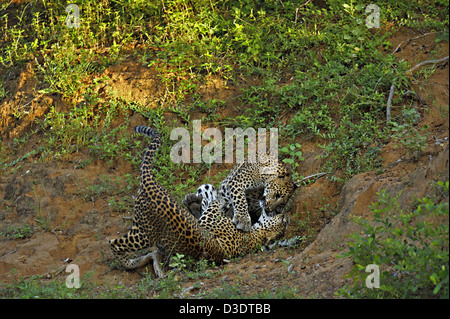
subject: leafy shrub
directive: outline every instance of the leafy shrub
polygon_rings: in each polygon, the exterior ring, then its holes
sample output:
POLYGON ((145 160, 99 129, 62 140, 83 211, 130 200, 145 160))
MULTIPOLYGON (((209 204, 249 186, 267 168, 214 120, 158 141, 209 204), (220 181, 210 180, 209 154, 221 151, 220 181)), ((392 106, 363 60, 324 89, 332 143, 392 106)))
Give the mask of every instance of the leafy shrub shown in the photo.
POLYGON ((421 130, 416 127, 418 123, 420 116, 420 114, 413 108, 410 109, 404 108, 402 112, 403 118, 403 123, 398 123, 394 121, 391 122, 392 126, 393 137, 395 141, 400 142, 406 149, 408 154, 416 160, 419 156, 425 149, 427 145, 427 135, 428 135, 425 131, 428 126, 424 126, 421 130))
POLYGON ((19 226, 18 227, 10 225, 4 232, 0 232, 0 236, 4 237, 5 238, 22 239, 30 237, 33 235, 33 229, 27 224, 19 226))
POLYGON ((284 157, 283 162, 290 165, 293 174, 293 178, 295 181, 299 177, 297 171, 296 173, 297 166, 298 168, 300 164, 299 162, 304 160, 303 154, 301 150, 301 145, 298 143, 294 143, 296 144, 291 144, 286 146, 282 148, 281 149, 280 151, 290 157, 286 158, 285 159, 284 157))
POLYGON ((393 197, 384 190, 378 193, 379 200, 371 206, 371 212, 375 218, 372 222, 359 216, 354 218, 355 222, 362 226, 362 233, 358 232, 351 235, 351 239, 348 243, 348 251, 340 256, 352 258, 355 264, 349 276, 353 281, 352 285, 341 289, 338 294, 342 296, 354 298, 449 298, 449 226, 448 222, 449 210, 448 200, 449 182, 437 182, 437 195, 425 197, 418 200, 416 208, 412 211, 403 211, 398 201, 399 196, 393 197), (379 265, 380 271, 380 288, 366 288, 365 279, 369 275, 365 272, 366 266, 371 264, 379 265), (445 196, 446 200, 440 201, 445 196))

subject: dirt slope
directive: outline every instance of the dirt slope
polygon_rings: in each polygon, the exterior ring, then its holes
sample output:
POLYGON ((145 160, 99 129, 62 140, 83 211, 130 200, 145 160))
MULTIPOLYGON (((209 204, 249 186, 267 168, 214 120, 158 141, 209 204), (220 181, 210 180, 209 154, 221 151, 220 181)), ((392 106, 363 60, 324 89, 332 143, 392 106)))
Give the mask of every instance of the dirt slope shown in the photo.
MULTIPOLYGON (((415 102, 421 114, 420 126, 429 125, 428 147, 417 161, 411 160, 403 147, 394 147, 394 142, 385 145, 382 151, 383 171, 371 171, 355 176, 340 189, 332 182, 324 178, 298 192, 291 210, 292 223, 287 236, 302 233, 302 221, 309 220, 311 229, 314 233, 313 241, 296 249, 282 249, 250 255, 219 268, 221 281, 230 285, 239 283, 242 291, 250 293, 258 290, 282 287, 298 287, 300 297, 331 297, 345 282, 344 275, 350 270, 351 262, 335 256, 342 251, 347 235, 357 230, 356 225, 348 220, 351 215, 368 215, 368 205, 376 200, 376 192, 385 188, 394 195, 403 190, 400 200, 406 206, 412 204, 415 198, 427 195, 432 180, 448 180, 449 159, 448 146, 449 122, 448 115, 449 81, 448 62, 441 64, 431 77, 413 85, 420 98, 415 102), (329 203, 333 213, 318 210, 325 202, 329 203), (442 140, 439 144, 435 138, 442 140)), ((33 234, 22 239, 0 237, 0 282, 11 282, 16 277, 43 275, 47 279, 65 278, 64 268, 70 263, 79 264, 81 274, 92 271, 95 282, 134 284, 142 278, 141 274, 110 268, 111 254, 106 240, 126 231, 127 222, 123 213, 114 212, 104 198, 86 198, 85 186, 94 184, 101 174, 112 177, 138 173, 123 161, 118 160, 112 168, 99 160, 79 169, 80 163, 90 155, 81 153, 73 155, 68 161, 52 161, 44 163, 32 163, 32 158, 27 159, 12 174, 0 175, 0 232, 5 233, 12 226, 31 225, 33 234)), ((64 99, 57 95, 33 94, 40 87, 34 78, 31 66, 27 65, 21 72, 11 72, 7 90, 14 93, 0 105, 0 131, 3 141, 11 143, 14 137, 21 137, 35 127, 33 123, 36 118, 43 118, 51 106, 63 111, 68 109, 64 99), (28 112, 26 117, 18 119, 10 115, 19 107, 28 112)), ((144 68, 131 58, 122 63, 111 67, 104 72, 112 80, 97 89, 115 91, 123 97, 149 104, 161 91, 150 68, 144 68)), ((439 49, 442 56, 448 55, 448 46, 436 48, 433 34, 410 42, 417 35, 406 29, 391 38, 393 48, 402 43, 402 50, 396 53, 397 57, 405 59, 413 65, 428 59, 432 50, 439 49)), ((230 101, 219 113, 230 115, 234 112, 231 101, 240 91, 236 88, 228 88, 213 79, 202 89, 211 94, 230 101)), ((313 143, 300 140, 306 157, 299 172, 304 175, 313 172, 323 164, 317 158, 321 150, 313 143)), ((194 296, 217 287, 217 277, 203 280, 201 288, 190 290, 186 296, 194 296)), ((18 153, 21 157, 38 145, 38 137, 32 138, 28 146, 18 153)), ((139 116, 132 116, 132 124, 141 124, 142 120, 139 116)), ((183 287, 191 287, 196 280, 185 280, 183 287)))

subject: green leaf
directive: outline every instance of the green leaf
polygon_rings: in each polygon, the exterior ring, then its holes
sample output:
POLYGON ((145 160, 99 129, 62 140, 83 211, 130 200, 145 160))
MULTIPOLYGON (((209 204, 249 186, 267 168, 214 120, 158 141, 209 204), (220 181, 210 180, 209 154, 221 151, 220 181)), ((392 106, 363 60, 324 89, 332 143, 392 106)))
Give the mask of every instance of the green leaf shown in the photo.
POLYGON ((434 283, 432 284, 437 285, 437 276, 434 272, 431 276, 430 274, 430 280, 434 283))

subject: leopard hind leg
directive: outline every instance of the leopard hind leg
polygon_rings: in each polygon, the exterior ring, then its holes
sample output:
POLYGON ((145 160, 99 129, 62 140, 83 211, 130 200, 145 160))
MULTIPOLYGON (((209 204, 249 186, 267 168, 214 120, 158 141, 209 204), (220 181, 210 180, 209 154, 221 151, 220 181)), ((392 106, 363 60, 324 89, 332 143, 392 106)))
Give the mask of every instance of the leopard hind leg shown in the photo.
POLYGON ((143 254, 133 257, 133 256, 137 251, 142 250, 149 247, 150 243, 147 236, 136 226, 132 226, 131 230, 120 238, 110 240, 109 243, 112 251, 115 256, 119 261, 124 268, 129 269, 133 269, 138 268, 146 264, 153 257, 152 253, 143 254))
POLYGON ((207 207, 214 201, 217 200, 218 196, 217 193, 217 189, 211 184, 202 184, 197 190, 196 195, 201 197, 201 203, 202 213, 206 211, 207 207))
POLYGON ((183 205, 187 207, 194 217, 198 220, 201 216, 206 210, 210 203, 218 199, 216 188, 211 184, 202 184, 197 190, 195 194, 187 194, 182 202, 183 205))

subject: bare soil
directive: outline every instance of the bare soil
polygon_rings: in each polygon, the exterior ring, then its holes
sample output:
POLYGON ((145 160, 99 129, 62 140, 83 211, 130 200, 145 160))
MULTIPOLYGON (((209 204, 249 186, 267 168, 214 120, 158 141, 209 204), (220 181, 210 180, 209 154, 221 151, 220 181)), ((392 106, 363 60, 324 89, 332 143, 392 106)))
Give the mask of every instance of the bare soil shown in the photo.
MULTIPOLYGON (((404 148, 392 141, 384 146, 381 154, 383 161, 382 170, 371 171, 355 176, 342 187, 324 177, 297 192, 290 210, 291 222, 287 236, 304 235, 303 222, 308 221, 310 239, 298 248, 279 248, 272 251, 255 253, 210 270, 219 275, 200 280, 202 285, 186 293, 186 297, 193 297, 224 284, 237 285, 244 294, 286 287, 297 287, 299 296, 309 298, 333 298, 336 291, 347 282, 345 277, 352 265, 350 260, 336 257, 344 248, 348 235, 358 230, 357 226, 348 219, 353 215, 369 216, 369 205, 376 200, 376 193, 384 188, 395 195, 402 190, 400 201, 406 207, 416 199, 429 193, 432 180, 448 180, 449 152, 448 142, 436 143, 435 138, 443 139, 449 136, 448 102, 449 98, 449 61, 438 65, 437 70, 427 79, 416 80, 413 87, 418 96, 414 102, 421 115, 420 126, 428 125, 428 146, 418 160, 411 159, 404 148), (324 204, 329 204, 330 211, 323 211, 324 204)), ((31 156, 12 174, 0 175, 0 232, 5 232, 9 226, 31 225, 36 229, 31 237, 24 239, 0 239, 0 282, 12 282, 14 278, 42 275, 47 279, 66 278, 65 268, 70 262, 79 265, 81 274, 92 271, 94 281, 104 285, 122 284, 133 286, 143 277, 137 272, 130 272, 110 267, 112 256, 107 241, 126 231, 127 221, 122 218, 125 214, 112 211, 105 198, 86 199, 83 193, 85 186, 95 184, 100 174, 111 176, 138 175, 128 163, 119 160, 112 166, 97 160, 79 169, 79 163, 89 158, 90 154, 79 152, 64 161, 53 160, 43 163, 34 163, 31 156), (51 220, 45 232, 38 229, 39 220, 51 220)), ((0 104, 0 134, 5 146, 17 137, 23 137, 36 127, 35 120, 44 118, 51 106, 63 112, 69 108, 63 96, 37 93, 39 87, 31 63, 20 69, 7 70, 6 90, 13 93, 0 104), (14 115, 17 109, 27 114, 19 118, 14 115)), ((164 93, 154 71, 130 57, 122 62, 106 69, 98 78, 106 75, 111 79, 98 87, 99 93, 107 92, 154 107, 156 102, 164 93)), ((436 44, 434 33, 411 41, 420 34, 405 28, 390 38, 394 48, 402 42, 401 50, 395 53, 397 58, 406 60, 412 65, 435 58, 430 55, 436 50, 438 58, 448 55, 448 45, 436 44)), ((235 103, 240 90, 212 76, 200 89, 208 98, 226 100, 226 104, 217 110, 220 117, 240 114, 235 103)), ((298 173, 305 175, 318 171, 324 163, 317 158, 322 150, 317 147, 317 141, 299 139, 305 158, 298 173)), ((39 145, 39 133, 22 149, 17 156, 23 156, 39 145)), ((142 117, 134 114, 131 125, 144 124, 142 117)), ((183 280, 183 286, 187 288, 199 280, 183 280)), ((201 118, 201 114, 191 114, 191 119, 201 118)), ((399 112, 400 107, 394 105, 392 113, 399 112)))

